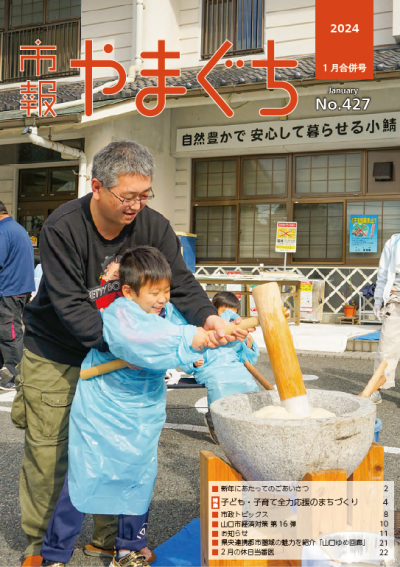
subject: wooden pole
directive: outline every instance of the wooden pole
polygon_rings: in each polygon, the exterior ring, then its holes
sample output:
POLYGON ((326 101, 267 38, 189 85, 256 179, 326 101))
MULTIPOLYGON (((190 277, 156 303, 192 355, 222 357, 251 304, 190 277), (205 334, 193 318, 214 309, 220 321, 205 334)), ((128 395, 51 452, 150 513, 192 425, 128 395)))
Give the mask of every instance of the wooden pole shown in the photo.
POLYGON ((367 385, 363 391, 360 395, 360 397, 368 398, 375 390, 385 383, 386 379, 384 376, 382 376, 388 364, 387 360, 382 360, 377 369, 369 381, 367 385))
POLYGON ((245 360, 244 365, 246 368, 259 383, 267 390, 274 390, 274 387, 270 383, 253 365, 247 361, 246 362, 245 360))
POLYGON ((253 294, 266 345, 280 398, 285 408, 301 417, 308 417, 310 413, 306 391, 289 327, 283 312, 281 298, 278 285, 275 281, 253 288, 253 294))
MULTIPOLYGON (((86 369, 81 369, 80 376, 82 380, 92 378, 99 375, 108 373, 129 366, 126 362, 120 359, 116 359, 106 363, 102 364, 86 369)), ((237 326, 235 323, 230 323, 226 325, 224 330, 226 335, 232 335, 234 331, 238 329, 245 330, 253 328, 260 325, 258 317, 253 317, 242 320, 237 326)), ((215 331, 208 331, 209 334, 215 331)))

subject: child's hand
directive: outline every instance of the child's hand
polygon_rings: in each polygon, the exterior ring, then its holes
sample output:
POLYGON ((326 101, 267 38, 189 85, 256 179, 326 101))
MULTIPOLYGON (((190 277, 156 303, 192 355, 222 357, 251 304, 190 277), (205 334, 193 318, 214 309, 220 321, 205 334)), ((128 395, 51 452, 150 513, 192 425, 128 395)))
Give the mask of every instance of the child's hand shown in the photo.
POLYGON ((194 366, 197 367, 201 367, 204 363, 204 359, 202 358, 200 359, 194 363, 194 366))
POLYGON ((210 340, 207 332, 201 327, 197 327, 197 333, 195 337, 193 338, 192 345, 191 345, 194 350, 201 350, 206 347, 210 346, 210 340))
POLYGON ((249 334, 247 338, 246 344, 249 349, 251 349, 253 344, 253 337, 249 334))

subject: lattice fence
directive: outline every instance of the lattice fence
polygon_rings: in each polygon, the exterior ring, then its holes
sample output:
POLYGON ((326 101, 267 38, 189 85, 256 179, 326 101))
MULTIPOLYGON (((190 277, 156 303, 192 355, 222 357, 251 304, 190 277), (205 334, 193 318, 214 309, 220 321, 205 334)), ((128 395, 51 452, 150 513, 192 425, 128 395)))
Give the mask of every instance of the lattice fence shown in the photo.
MULTIPOLYGON (((341 267, 308 266, 294 267, 292 266, 287 268, 287 272, 291 273, 295 273, 303 275, 305 280, 325 280, 325 296, 323 302, 323 312, 326 314, 337 314, 342 311, 342 306, 344 302, 353 299, 358 307, 359 300, 363 287, 376 281, 377 268, 369 267, 341 267)), ((232 266, 198 265, 196 267, 195 276, 210 276, 225 275, 229 272, 239 272, 245 275, 259 275, 260 271, 260 266, 232 266)), ((265 266, 261 269, 265 272, 281 271, 282 269, 278 267, 265 266)), ((372 311, 373 307, 373 300, 367 298, 365 306, 366 311, 372 311)))

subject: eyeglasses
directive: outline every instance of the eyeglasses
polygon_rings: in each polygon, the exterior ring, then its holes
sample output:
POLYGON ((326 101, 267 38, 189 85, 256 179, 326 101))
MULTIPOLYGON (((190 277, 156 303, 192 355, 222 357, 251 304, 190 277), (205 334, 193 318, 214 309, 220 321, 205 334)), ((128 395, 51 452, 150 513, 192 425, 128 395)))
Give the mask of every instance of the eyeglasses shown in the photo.
POLYGON ((141 197, 133 198, 130 199, 122 198, 118 196, 110 189, 106 187, 105 187, 112 195, 120 201, 122 205, 134 205, 137 201, 140 205, 141 202, 146 202, 149 200, 153 199, 155 196, 152 190, 153 189, 150 189, 150 193, 149 195, 145 195, 141 197))

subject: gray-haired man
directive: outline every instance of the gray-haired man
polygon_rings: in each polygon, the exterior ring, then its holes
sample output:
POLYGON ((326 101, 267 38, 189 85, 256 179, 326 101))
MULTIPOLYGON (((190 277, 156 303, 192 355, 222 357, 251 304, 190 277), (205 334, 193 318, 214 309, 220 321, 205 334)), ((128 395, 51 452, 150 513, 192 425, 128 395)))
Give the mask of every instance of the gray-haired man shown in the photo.
MULTIPOLYGON (((125 250, 135 245, 151 245, 164 253, 172 269, 171 300, 189 323, 215 331, 212 340, 216 346, 227 342, 223 329, 226 322, 220 319, 201 287, 187 269, 180 252, 180 244, 167 219, 145 205, 153 196, 151 182, 154 171, 154 159, 145 147, 130 141, 112 142, 94 156, 92 168, 92 193, 59 207, 46 221, 41 231, 40 248, 43 276, 37 295, 25 311, 25 351, 21 366, 21 378, 11 415, 16 426, 26 428, 25 449, 20 478, 21 523, 30 544, 25 552, 29 565, 41 564, 40 551, 46 528, 61 490, 67 468, 68 430, 69 413, 79 374, 80 365, 90 348, 107 351, 108 347, 103 338, 100 309, 106 307, 119 295, 118 262, 125 250)), ((88 554, 111 553, 117 529, 116 519, 105 516, 96 517, 92 544, 85 547, 88 554)), ((236 331, 237 336, 243 339, 247 332, 236 331)), ((146 549, 146 560, 151 553, 146 549)))

